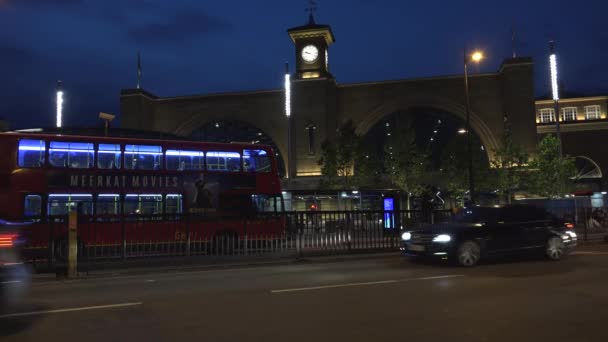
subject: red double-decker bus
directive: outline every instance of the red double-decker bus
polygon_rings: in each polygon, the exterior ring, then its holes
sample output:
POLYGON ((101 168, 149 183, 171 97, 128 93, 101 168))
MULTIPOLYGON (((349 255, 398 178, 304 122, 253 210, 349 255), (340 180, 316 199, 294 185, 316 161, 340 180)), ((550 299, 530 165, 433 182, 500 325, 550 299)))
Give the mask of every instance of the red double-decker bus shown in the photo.
POLYGON ((65 238, 65 225, 56 224, 64 221, 70 210, 77 210, 80 217, 87 218, 86 222, 95 222, 96 229, 79 229, 78 236, 79 242, 85 245, 121 243, 126 237, 133 241, 163 241, 184 239, 186 225, 189 236, 212 238, 222 234, 282 234, 285 226, 277 216, 273 219, 255 219, 257 212, 282 212, 283 204, 275 155, 271 147, 237 143, 226 144, 185 141, 35 134, 10 132, 0 134, 0 217, 7 219, 28 219, 33 221, 29 239, 34 244, 43 245, 53 240, 65 238), (185 220, 194 216, 206 219, 192 220, 188 224, 175 225, 176 220, 185 220), (142 221, 137 217, 148 217, 144 224, 129 224, 142 221))

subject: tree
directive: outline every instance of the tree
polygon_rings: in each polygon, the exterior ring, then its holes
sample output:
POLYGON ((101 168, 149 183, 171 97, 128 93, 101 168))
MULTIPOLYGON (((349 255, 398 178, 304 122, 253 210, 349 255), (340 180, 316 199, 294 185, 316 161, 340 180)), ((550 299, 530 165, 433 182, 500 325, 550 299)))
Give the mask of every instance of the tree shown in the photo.
POLYGON ((554 135, 547 135, 537 144, 537 154, 531 165, 532 172, 529 184, 531 191, 536 194, 553 198, 560 197, 569 192, 573 189, 573 182, 570 177, 574 176, 576 171, 573 157, 564 156, 560 160, 559 153, 559 141, 554 135))
POLYGON ((323 176, 321 186, 327 188, 348 189, 354 186, 360 186, 362 181, 367 175, 363 174, 366 169, 362 169, 361 174, 355 175, 355 163, 362 163, 365 157, 362 147, 362 139, 356 134, 354 122, 351 119, 340 126, 334 141, 325 141, 322 145, 322 156, 318 162, 321 167, 321 172, 323 176))
POLYGON ((495 158, 491 163, 493 168, 491 181, 504 201, 510 204, 512 200, 514 192, 521 189, 526 184, 527 166, 529 155, 520 145, 514 143, 512 137, 511 130, 507 128, 502 137, 501 146, 494 151, 495 158))
POLYGON ((417 147, 416 140, 415 131, 411 126, 411 121, 407 121, 404 126, 398 128, 390 137, 384 147, 384 166, 385 174, 389 179, 392 184, 404 192, 407 198, 407 206, 409 210, 411 197, 419 197, 427 191, 430 180, 430 154, 417 147))
MULTIPOLYGON (((470 156, 466 136, 457 135, 450 142, 442 152, 439 173, 440 185, 444 193, 447 193, 451 199, 455 201, 454 205, 464 205, 464 201, 467 196, 469 189, 469 160, 470 156)), ((475 188, 476 193, 485 192, 492 189, 491 173, 485 152, 480 148, 481 144, 474 135, 472 144, 473 148, 472 153, 475 188)))

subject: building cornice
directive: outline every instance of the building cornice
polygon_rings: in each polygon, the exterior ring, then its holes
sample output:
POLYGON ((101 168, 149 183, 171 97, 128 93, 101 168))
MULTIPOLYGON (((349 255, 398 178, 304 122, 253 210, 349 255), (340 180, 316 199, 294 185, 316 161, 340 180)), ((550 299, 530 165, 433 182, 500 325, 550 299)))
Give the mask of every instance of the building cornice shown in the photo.
MULTIPOLYGON (((560 123, 560 132, 576 132, 591 131, 608 130, 608 121, 596 121, 592 122, 570 123, 560 123)), ((538 124, 537 127, 537 134, 546 134, 555 133, 556 129, 555 124, 538 124)))
MULTIPOLYGON (((403 83, 413 82, 428 81, 442 80, 449 79, 455 79, 459 80, 463 79, 464 75, 445 75, 443 76, 424 77, 405 79, 400 79, 381 81, 373 81, 341 84, 338 84, 338 88, 343 88, 363 86, 388 84, 403 83)), ((497 73, 481 73, 479 74, 469 75, 469 79, 480 78, 498 77, 501 74, 497 73)))
POLYGON ((205 99, 221 97, 257 95, 264 95, 268 94, 281 93, 285 91, 282 89, 271 89, 269 90, 250 91, 234 92, 230 92, 216 93, 197 95, 190 95, 170 97, 157 97, 150 94, 146 92, 134 93, 122 93, 120 97, 142 96, 146 97, 151 100, 160 102, 165 101, 195 100, 200 99, 205 99))
MULTIPOLYGON (((595 101, 608 101, 608 96, 595 96, 593 97, 589 97, 569 98, 561 99, 557 102, 561 104, 564 103, 588 102, 595 101)), ((535 101, 536 106, 537 105, 552 105, 554 104, 554 100, 549 99, 551 100, 539 100, 535 101)))

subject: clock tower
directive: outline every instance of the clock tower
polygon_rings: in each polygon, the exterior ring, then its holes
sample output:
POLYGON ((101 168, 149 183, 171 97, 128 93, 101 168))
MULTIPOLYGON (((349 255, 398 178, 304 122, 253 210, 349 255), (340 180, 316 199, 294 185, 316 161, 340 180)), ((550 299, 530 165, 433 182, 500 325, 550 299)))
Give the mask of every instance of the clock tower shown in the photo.
POLYGON ((329 60, 328 49, 331 44, 335 42, 335 38, 329 25, 324 25, 316 24, 311 11, 307 25, 292 28, 287 31, 296 47, 296 79, 334 78, 329 71, 329 60))

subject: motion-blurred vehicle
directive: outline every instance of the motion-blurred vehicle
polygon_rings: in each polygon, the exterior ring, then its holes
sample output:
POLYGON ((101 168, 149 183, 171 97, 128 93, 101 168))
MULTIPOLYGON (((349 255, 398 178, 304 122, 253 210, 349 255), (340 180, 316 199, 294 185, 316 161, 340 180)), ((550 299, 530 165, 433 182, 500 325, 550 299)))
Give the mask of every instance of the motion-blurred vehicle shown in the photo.
POLYGON ((22 247, 24 243, 22 229, 26 223, 18 223, 5 221, 0 219, 0 312, 3 312, 21 302, 28 292, 31 276, 29 269, 24 263, 22 257, 22 247))
POLYGON ((544 255, 551 260, 561 260, 567 253, 577 245, 577 237, 572 224, 556 218, 543 209, 531 206, 512 205, 503 207, 480 207, 476 206, 462 209, 454 218, 452 222, 432 225, 425 229, 417 231, 407 231, 402 234, 402 252, 407 256, 418 258, 424 257, 446 259, 467 267, 477 265, 482 259, 498 256, 513 256, 532 253, 539 255, 544 255))

